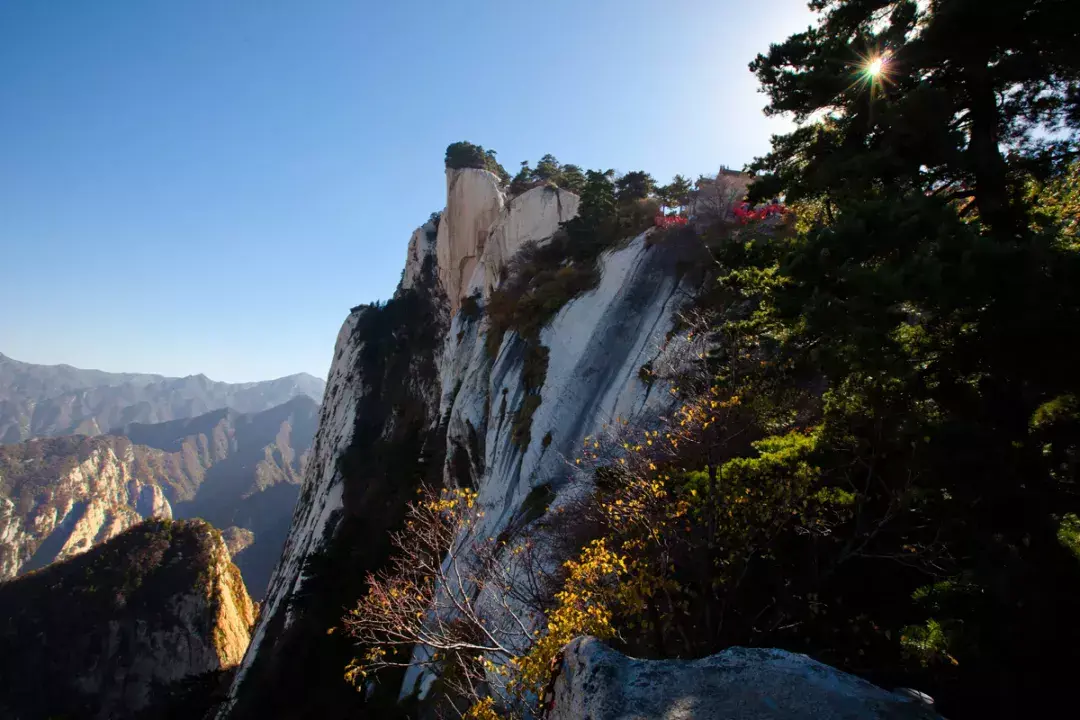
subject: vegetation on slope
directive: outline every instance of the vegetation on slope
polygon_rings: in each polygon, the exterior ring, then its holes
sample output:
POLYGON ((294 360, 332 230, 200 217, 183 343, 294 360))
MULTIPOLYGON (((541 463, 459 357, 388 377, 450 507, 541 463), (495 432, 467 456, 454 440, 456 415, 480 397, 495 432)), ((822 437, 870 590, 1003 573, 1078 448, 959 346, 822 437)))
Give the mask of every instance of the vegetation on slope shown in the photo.
POLYGON ((498 177, 500 181, 504 185, 510 181, 510 177, 508 173, 496 159, 496 150, 486 150, 481 146, 463 141, 450 144, 447 148, 445 158, 445 168, 450 169, 460 169, 471 168, 487 170, 498 177))
MULTIPOLYGON (((511 440, 523 450, 531 441, 531 418, 540 403, 540 392, 546 376, 548 349, 540 345, 540 332, 570 300, 594 288, 600 282, 599 257, 604 250, 651 227, 657 205, 653 197, 654 183, 645 172, 633 172, 616 179, 613 171, 589 171, 585 174, 582 185, 575 190, 582 196, 578 215, 563 225, 558 233, 547 242, 525 247, 514 256, 506 270, 506 278, 492 294, 486 307, 489 323, 485 346, 490 357, 495 359, 506 332, 513 330, 524 344, 523 375, 526 397, 514 413, 511 440)), ((565 169, 576 166, 561 166, 549 155, 537 166, 539 170, 550 164, 546 182, 563 182, 565 169)))
POLYGON ((255 596, 260 598, 284 541, 299 488, 301 468, 317 427, 318 404, 302 394, 275 408, 246 415, 223 409, 192 418, 148 425, 135 423, 124 427, 125 436, 75 436, 34 440, 0 446, 0 498, 9 499, 28 538, 8 546, 13 568, 32 569, 53 561, 82 511, 79 506, 92 498, 118 500, 121 506, 108 508, 110 513, 135 518, 150 511, 132 491, 131 481, 160 488, 177 517, 199 517, 220 528, 236 525, 255 532, 256 547, 238 560, 255 596), (35 522, 36 517, 62 520, 55 529, 35 522), (71 471, 85 462, 85 477, 71 477, 71 471), (119 469, 129 455, 132 460, 129 474, 119 469))
MULTIPOLYGON (((206 647, 213 647, 218 595, 210 590, 220 539, 216 530, 201 521, 148 520, 79 556, 0 585, 0 636, 5 651, 0 655, 0 673, 6 679, 0 697, 0 711, 10 717, 123 717, 137 708, 130 706, 130 690, 144 677, 146 668, 139 665, 140 643, 155 632, 175 632, 193 624, 206 647), (189 602, 176 602, 189 597, 204 598, 203 608, 189 602), (120 647, 111 646, 110 638, 115 631, 120 647), (183 612, 197 611, 194 617, 180 617, 183 612)), ((181 664, 189 659, 178 655, 165 661, 181 664)), ((245 598, 242 583, 233 591, 245 598)))
MULTIPOLYGON (((1075 366, 1065 349, 1080 345, 1080 247, 1076 242, 1079 189, 1080 57, 1076 53, 1080 6, 1055 0, 993 3, 821 0, 819 25, 774 47, 751 64, 770 98, 769 112, 791 112, 802 124, 753 165, 762 176, 754 191, 765 197, 783 193, 797 216, 779 227, 713 225, 702 238, 716 254, 715 281, 686 314, 684 341, 697 344, 700 366, 675 380, 682 406, 665 429, 644 434, 626 429, 616 443, 584 438, 581 467, 595 478, 597 493, 548 532, 578 542, 575 557, 528 601, 547 615, 538 635, 500 636, 514 622, 470 610, 476 599, 461 594, 462 624, 417 623, 370 593, 349 620, 368 645, 354 669, 369 672, 386 664, 377 632, 384 621, 447 651, 431 660, 477 717, 511 716, 541 699, 562 642, 584 631, 610 639, 638 656, 693 658, 733 645, 774 646, 801 651, 889 687, 912 686, 931 693, 946 717, 1025 716, 1072 706, 1072 672, 1080 658, 1077 468, 1080 436, 1075 366)), ((422 498, 418 515, 462 528, 477 521, 468 492, 422 498)), ((498 567, 460 557, 450 545, 447 558, 480 585, 502 582, 498 567)), ((395 566, 380 590, 426 588, 415 566, 395 566)), ((485 551, 520 566, 531 545, 527 538, 485 551)))

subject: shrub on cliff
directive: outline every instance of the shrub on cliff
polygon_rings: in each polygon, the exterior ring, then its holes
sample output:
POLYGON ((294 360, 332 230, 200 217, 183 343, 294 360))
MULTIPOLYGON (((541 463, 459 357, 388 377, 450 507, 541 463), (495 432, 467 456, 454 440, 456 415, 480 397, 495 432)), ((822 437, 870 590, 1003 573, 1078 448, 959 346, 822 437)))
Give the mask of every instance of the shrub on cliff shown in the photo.
POLYGON ((486 170, 496 175, 503 184, 510 182, 510 177, 508 173, 496 159, 496 150, 486 150, 481 146, 463 141, 450 144, 447 148, 445 158, 445 168, 450 169, 457 169, 472 168, 486 170))

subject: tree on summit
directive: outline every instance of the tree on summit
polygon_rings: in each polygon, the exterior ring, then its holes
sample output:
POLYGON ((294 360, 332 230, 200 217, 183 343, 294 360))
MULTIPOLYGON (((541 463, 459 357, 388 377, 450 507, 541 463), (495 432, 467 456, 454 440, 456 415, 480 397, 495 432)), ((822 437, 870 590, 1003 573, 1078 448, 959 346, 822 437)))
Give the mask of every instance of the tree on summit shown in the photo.
POLYGON ((615 183, 618 198, 620 202, 626 202, 634 200, 644 199, 654 192, 656 184, 651 175, 643 171, 632 171, 618 178, 615 183))

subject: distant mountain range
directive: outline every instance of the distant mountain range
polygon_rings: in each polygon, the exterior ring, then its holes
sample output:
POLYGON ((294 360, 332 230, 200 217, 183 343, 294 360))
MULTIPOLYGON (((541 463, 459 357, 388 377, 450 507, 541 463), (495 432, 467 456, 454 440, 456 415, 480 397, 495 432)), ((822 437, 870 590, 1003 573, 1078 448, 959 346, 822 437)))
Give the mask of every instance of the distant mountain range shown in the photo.
MULTIPOLYGON (((133 423, 116 427, 116 434, 43 438, 0 446, 0 581, 82 553, 148 517, 201 518, 223 530, 252 597, 261 598, 284 542, 299 491, 302 468, 318 425, 318 404, 304 392, 275 407, 255 413, 242 413, 227 408, 163 423, 133 423)), ((63 371, 68 379, 84 372, 68 368, 63 371)))
POLYGON ((302 394, 321 403, 325 382, 304 372, 269 381, 233 384, 213 381, 203 375, 174 378, 148 374, 113 373, 75 368, 67 365, 38 365, 16 361, 0 353, 0 444, 15 443, 32 438, 79 434, 93 436, 107 434, 134 423, 151 424, 194 417, 225 407, 241 413, 255 413, 272 408, 302 394))

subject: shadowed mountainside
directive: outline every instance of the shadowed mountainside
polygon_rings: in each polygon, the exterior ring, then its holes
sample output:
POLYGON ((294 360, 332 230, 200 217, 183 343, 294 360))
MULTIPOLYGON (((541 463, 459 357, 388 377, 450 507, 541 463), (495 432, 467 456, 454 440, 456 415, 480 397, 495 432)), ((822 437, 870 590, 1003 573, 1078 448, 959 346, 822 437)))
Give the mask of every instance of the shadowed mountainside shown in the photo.
POLYGON ((235 567, 231 562, 220 533, 202 521, 148 520, 79 556, 0 585, 0 641, 5 649, 0 655, 0 674, 6 679, 0 691, 0 715, 7 718, 125 718, 152 703, 170 684, 221 672, 238 663, 247 645, 256 610, 235 567))

